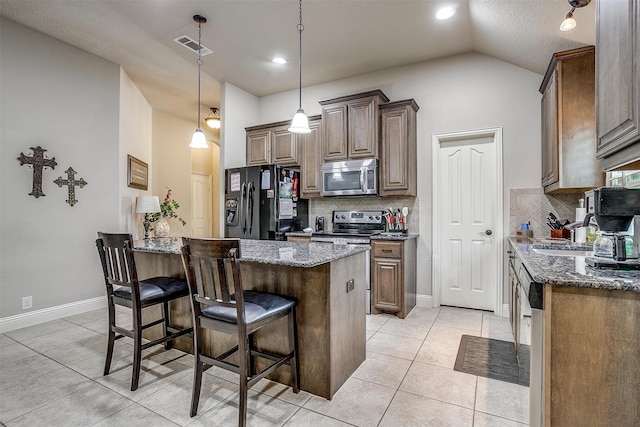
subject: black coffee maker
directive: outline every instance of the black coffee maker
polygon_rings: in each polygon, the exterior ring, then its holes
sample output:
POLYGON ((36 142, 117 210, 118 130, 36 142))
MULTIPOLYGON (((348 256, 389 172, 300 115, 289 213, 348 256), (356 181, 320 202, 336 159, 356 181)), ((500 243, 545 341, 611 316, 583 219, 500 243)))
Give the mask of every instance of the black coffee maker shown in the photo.
MULTIPOLYGON (((594 243, 594 256, 586 259, 587 264, 595 268, 630 269, 640 269, 640 261, 638 257, 637 240, 626 234, 635 215, 640 215, 640 188, 632 189, 613 187, 603 187, 586 193, 588 214, 584 221, 586 225, 592 216, 594 216, 602 234, 594 243)), ((635 234, 640 234, 640 230, 634 230, 635 234)))

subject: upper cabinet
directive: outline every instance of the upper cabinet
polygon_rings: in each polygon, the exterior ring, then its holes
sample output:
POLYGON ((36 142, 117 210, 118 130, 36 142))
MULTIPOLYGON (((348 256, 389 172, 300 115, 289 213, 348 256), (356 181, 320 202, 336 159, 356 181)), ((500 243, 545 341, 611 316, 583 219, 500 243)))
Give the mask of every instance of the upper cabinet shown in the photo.
POLYGON ((539 92, 543 94, 541 103, 542 115, 542 183, 545 193, 566 192, 581 192, 604 185, 604 176, 601 172, 600 162, 596 158, 595 87, 595 47, 589 46, 553 54, 539 92))
POLYGON ((320 101, 322 108, 322 144, 323 160, 327 162, 363 158, 379 158, 379 106, 389 101, 385 94, 379 90, 372 91, 328 100, 320 101))
POLYGON ((605 171, 623 167, 638 168, 640 164, 640 4, 637 0, 598 0, 596 4, 597 10, 597 42, 598 50, 596 56, 597 96, 597 156, 602 159, 602 166, 605 171))
MULTIPOLYGON (((297 166, 301 164, 300 141, 300 136, 287 131, 290 125, 289 121, 273 123, 245 128, 246 134, 246 144, 247 166, 251 166, 271 164, 276 164, 284 166, 297 166)), ((320 116, 316 116, 309 119, 319 119, 320 116)))
POLYGON ((416 112, 420 109, 414 99, 400 101, 388 103, 380 106, 381 134, 380 191, 380 196, 416 196, 417 192, 416 166, 417 162, 416 112))
POLYGON ((298 144, 301 154, 301 198, 311 198, 320 197, 321 185, 322 185, 320 168, 322 161, 322 148, 321 143, 322 129, 320 116, 315 116, 309 119, 309 126, 312 132, 308 134, 301 134, 295 135, 299 142, 298 144))

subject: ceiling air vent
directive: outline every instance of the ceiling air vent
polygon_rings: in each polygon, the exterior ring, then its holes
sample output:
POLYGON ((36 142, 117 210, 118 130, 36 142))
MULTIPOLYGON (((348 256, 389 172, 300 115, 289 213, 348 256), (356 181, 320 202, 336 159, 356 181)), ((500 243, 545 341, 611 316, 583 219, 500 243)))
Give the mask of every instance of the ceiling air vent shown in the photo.
MULTIPOLYGON (((198 42, 186 35, 184 35, 174 39, 174 41, 197 54, 198 52, 198 42)), ((206 47, 201 45, 201 56, 205 56, 212 53, 213 51, 206 47)))

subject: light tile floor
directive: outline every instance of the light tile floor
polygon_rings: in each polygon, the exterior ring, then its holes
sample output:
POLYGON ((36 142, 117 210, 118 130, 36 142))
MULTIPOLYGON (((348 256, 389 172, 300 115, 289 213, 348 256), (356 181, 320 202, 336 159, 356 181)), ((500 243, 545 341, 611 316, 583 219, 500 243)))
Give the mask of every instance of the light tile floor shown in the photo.
MULTIPOLYGON (((304 392, 295 395, 289 387, 264 379, 249 392, 248 425, 253 426, 476 426, 513 427, 527 425, 529 408, 527 387, 457 372, 453 368, 461 335, 466 334, 512 341, 509 320, 487 312, 447 307, 432 309, 417 307, 404 320, 388 315, 367 315, 367 360, 359 367, 330 401, 304 392)), ((0 424, 7 427, 20 426, 128 426, 234 426, 237 422, 237 376, 214 367, 206 373, 197 417, 189 417, 193 357, 176 350, 166 352, 159 346, 145 351, 139 389, 134 392, 129 391, 131 368, 131 341, 118 340, 109 377, 102 375, 106 342, 106 310, 97 310, 0 335, 0 424)))

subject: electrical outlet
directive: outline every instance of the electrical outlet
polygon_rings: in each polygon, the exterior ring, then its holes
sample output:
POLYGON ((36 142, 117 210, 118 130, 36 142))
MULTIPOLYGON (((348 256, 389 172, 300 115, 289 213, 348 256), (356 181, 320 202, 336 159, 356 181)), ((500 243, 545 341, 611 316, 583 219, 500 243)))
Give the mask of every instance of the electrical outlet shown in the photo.
POLYGON ((22 298, 22 310, 31 309, 33 306, 33 301, 32 296, 27 296, 22 298))
POLYGON ((354 284, 354 279, 350 279, 346 284, 346 289, 347 293, 354 290, 355 285, 354 284))

